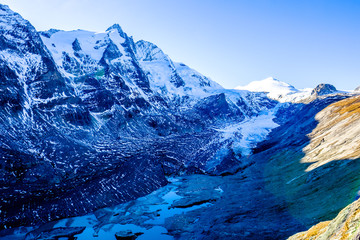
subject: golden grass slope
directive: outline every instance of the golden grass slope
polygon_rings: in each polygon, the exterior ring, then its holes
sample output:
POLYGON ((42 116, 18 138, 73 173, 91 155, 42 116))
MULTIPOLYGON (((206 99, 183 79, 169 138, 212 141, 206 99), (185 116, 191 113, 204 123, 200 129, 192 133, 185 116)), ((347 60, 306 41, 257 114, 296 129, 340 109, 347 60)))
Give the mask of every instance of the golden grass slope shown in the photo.
POLYGON ((307 231, 298 233, 290 237, 289 240, 351 240, 356 240, 360 239, 360 199, 359 199, 345 208, 338 214, 336 218, 331 221, 322 222, 312 227, 307 231))
POLYGON ((310 171, 318 167, 334 160, 355 159, 360 158, 360 96, 356 96, 335 103, 330 105, 316 115, 316 120, 319 122, 317 126, 308 136, 310 138, 310 142, 303 150, 305 154, 301 161, 303 163, 313 163, 305 171, 310 171))

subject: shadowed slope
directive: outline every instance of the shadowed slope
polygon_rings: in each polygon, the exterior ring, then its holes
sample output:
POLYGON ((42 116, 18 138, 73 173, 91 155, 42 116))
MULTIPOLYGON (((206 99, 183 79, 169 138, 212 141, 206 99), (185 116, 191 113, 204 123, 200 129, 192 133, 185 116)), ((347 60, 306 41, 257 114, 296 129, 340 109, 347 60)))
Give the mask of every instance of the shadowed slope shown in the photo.
POLYGON ((268 140, 263 144, 264 148, 276 146, 255 155, 256 159, 263 158, 268 159, 265 168, 264 175, 266 183, 266 189, 286 202, 286 211, 306 226, 310 226, 320 221, 331 219, 345 206, 353 201, 357 196, 360 185, 360 178, 358 174, 360 170, 360 163, 356 154, 359 145, 354 144, 357 138, 354 134, 355 123, 359 121, 360 117, 356 112, 350 111, 357 108, 358 96, 340 101, 335 101, 337 97, 333 96, 324 100, 329 106, 321 110, 324 102, 316 101, 304 106, 289 122, 290 124, 286 124, 273 131, 268 140), (318 139, 317 135, 332 136, 327 140, 330 144, 327 148, 323 148, 321 163, 317 168, 309 168, 309 163, 302 161, 306 156, 302 149, 306 149, 316 151, 321 145, 314 144, 313 141, 318 139), (340 137, 348 140, 339 141, 340 137), (344 153, 338 150, 343 149, 344 153), (339 137, 335 139, 337 133, 339 137), (332 148, 336 149, 332 153, 332 148))

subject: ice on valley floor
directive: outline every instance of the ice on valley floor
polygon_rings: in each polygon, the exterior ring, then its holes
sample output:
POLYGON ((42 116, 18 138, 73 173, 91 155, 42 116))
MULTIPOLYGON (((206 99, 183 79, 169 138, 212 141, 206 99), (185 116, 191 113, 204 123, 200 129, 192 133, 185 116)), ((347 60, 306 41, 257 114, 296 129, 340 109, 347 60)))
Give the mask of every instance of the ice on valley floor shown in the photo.
POLYGON ((162 197, 165 201, 163 204, 150 206, 149 208, 151 212, 156 212, 160 215, 159 216, 149 220, 144 223, 147 223, 156 225, 160 225, 164 224, 166 218, 168 218, 178 214, 182 214, 191 211, 204 207, 205 207, 210 205, 210 203, 206 203, 199 205, 186 208, 171 208, 172 203, 177 200, 183 198, 175 193, 176 188, 174 188, 166 194, 162 197))
MULTIPOLYGON (((211 203, 206 203, 186 208, 173 208, 170 206, 175 202, 183 197, 177 194, 178 186, 182 183, 180 178, 168 178, 170 183, 166 186, 159 189, 150 194, 130 202, 118 205, 112 208, 105 208, 101 210, 100 218, 96 217, 96 212, 82 216, 63 219, 55 222, 53 228, 66 227, 86 227, 84 231, 76 236, 78 240, 84 240, 115 239, 115 234, 120 231, 125 231, 130 230, 134 233, 144 233, 137 238, 139 240, 151 240, 155 239, 170 240, 175 239, 171 236, 167 234, 167 229, 163 227, 166 218, 181 214, 211 205, 211 203), (105 213, 106 217, 103 217, 105 213)), ((18 234, 10 237, 19 237, 18 234)))
MULTIPOLYGON (((167 240, 172 240, 173 237, 166 235, 167 231, 164 227, 159 226, 155 226, 149 229, 132 224, 109 224, 103 225, 100 229, 96 235, 94 228, 96 222, 91 222, 92 217, 94 217, 97 223, 97 221, 94 215, 81 216, 83 217, 71 218, 76 220, 69 225, 72 227, 77 227, 86 226, 84 232, 76 236, 78 240, 104 239, 115 239, 115 234, 120 231, 125 231, 130 230, 134 233, 140 232, 145 233, 136 239, 141 240, 162 239, 167 240)), ((54 226, 54 228, 59 227, 65 227, 68 219, 64 219, 54 226)))
MULTIPOLYGON (((136 239, 143 240, 161 239, 168 240, 173 239, 173 236, 166 235, 167 231, 165 228, 159 225, 163 224, 166 218, 182 212, 175 209, 168 209, 171 204, 176 200, 182 198, 176 194, 176 187, 174 187, 161 198, 165 201, 154 204, 149 204, 147 200, 147 196, 137 199, 133 211, 142 211, 142 209, 147 208, 146 212, 160 214, 158 217, 145 221, 145 224, 153 226, 150 228, 143 227, 133 224, 122 224, 112 223, 106 224, 105 222, 101 223, 95 216, 94 214, 91 214, 84 216, 66 219, 60 221, 53 227, 66 227, 64 226, 77 227, 86 226, 85 231, 77 236, 78 240, 99 239, 114 239, 115 234, 120 231, 130 230, 135 233, 140 232, 145 233, 136 239), (98 224, 103 224, 97 234, 95 234, 95 229, 98 224)), ((151 194, 159 194, 164 189, 160 189, 151 194)), ((122 208, 121 204, 115 208, 114 210, 115 214, 118 209, 122 208)), ((126 216, 130 215, 127 211, 126 216)))
POLYGON ((256 146, 256 144, 266 139, 267 136, 273 128, 280 126, 274 122, 276 109, 274 110, 246 120, 237 124, 233 124, 221 129, 214 129, 217 131, 222 133, 222 140, 235 139, 232 145, 233 148, 236 153, 240 153, 241 155, 246 156, 251 154, 251 149, 256 146), (240 138, 235 136, 242 136, 240 138))

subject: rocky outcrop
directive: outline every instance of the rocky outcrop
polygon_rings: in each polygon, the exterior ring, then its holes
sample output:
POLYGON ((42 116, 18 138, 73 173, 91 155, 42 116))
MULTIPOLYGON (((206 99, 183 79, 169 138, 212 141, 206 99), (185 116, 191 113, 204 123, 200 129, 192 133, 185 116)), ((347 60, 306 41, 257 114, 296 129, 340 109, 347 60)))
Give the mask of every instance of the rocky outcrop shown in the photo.
POLYGON ((126 230, 128 231, 122 231, 118 232, 115 234, 115 238, 118 240, 133 240, 138 239, 136 238, 144 233, 140 232, 134 233, 130 230, 126 230))
POLYGON ((338 239, 355 240, 359 239, 360 235, 360 227, 359 229, 360 221, 360 201, 359 199, 345 208, 331 221, 321 222, 316 225, 312 227, 307 231, 298 233, 287 239, 291 240, 333 240, 338 239))
POLYGON ((311 95, 323 96, 324 95, 331 94, 337 92, 337 90, 333 85, 329 84, 319 84, 317 87, 312 90, 311 95))

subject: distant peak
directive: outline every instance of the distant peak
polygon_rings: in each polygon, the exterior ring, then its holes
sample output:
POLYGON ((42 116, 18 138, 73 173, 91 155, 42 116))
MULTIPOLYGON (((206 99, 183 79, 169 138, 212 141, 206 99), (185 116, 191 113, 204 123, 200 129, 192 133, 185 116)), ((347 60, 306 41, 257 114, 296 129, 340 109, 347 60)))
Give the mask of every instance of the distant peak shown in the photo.
POLYGON ((318 96, 330 94, 337 92, 337 90, 334 86, 330 84, 326 84, 322 83, 323 84, 319 84, 316 88, 314 88, 311 94, 314 95, 320 95, 318 96))
POLYGON ((272 81, 281 82, 279 80, 273 77, 270 77, 266 78, 263 80, 261 81, 272 81))
POLYGON ((7 11, 11 10, 8 5, 0 4, 0 10, 7 11))
POLYGON ((50 28, 52 29, 46 30, 48 31, 43 31, 39 32, 41 35, 46 37, 49 38, 54 34, 61 31, 61 30, 50 28))
POLYGON ((117 24, 114 24, 107 29, 106 31, 111 31, 109 30, 115 29, 120 31, 123 32, 123 31, 120 25, 116 23, 117 24))
POLYGON ((21 15, 17 13, 10 9, 10 7, 8 5, 0 4, 0 17, 9 16, 15 17, 16 18, 20 18, 24 20, 25 21, 21 16, 21 15))
POLYGON ((279 80, 272 77, 268 77, 268 78, 258 81, 254 81, 245 86, 239 86, 234 89, 243 90, 247 90, 257 92, 283 92, 281 93, 288 92, 294 92, 299 91, 291 85, 287 83, 280 81, 279 80))
POLYGON ((119 24, 115 24, 113 25, 106 30, 106 32, 108 32, 112 30, 114 30, 118 31, 119 35, 123 38, 125 39, 127 38, 127 34, 124 32, 119 24))

